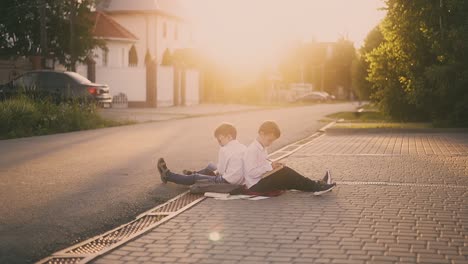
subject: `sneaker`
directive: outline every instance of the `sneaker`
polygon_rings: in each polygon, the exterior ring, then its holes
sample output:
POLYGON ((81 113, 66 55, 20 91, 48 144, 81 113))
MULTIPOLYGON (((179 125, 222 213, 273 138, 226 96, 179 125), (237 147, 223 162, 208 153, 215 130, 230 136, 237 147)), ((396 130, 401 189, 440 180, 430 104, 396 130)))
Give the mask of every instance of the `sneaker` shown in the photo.
POLYGON ((158 159, 157 168, 160 174, 161 180, 163 183, 167 183, 167 174, 169 171, 163 158, 158 159))
POLYGON ((317 196, 321 195, 330 191, 336 187, 336 183, 331 183, 333 184, 323 184, 319 187, 317 191, 313 192, 314 195, 317 196))
POLYGON ((325 175, 321 181, 324 183, 328 184, 332 184, 333 182, 330 171, 328 170, 327 170, 325 175))

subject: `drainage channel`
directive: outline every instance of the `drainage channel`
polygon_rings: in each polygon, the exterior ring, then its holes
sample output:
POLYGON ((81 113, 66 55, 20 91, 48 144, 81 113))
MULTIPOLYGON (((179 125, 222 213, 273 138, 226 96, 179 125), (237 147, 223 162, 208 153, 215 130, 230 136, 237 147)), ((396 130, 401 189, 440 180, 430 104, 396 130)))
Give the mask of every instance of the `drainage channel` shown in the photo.
POLYGON ((69 264, 86 263, 107 252, 127 242, 167 221, 203 200, 205 197, 201 195, 196 195, 192 194, 187 191, 163 204, 156 207, 140 215, 133 221, 100 235, 68 248, 55 253, 51 256, 36 263, 39 264, 69 264))
MULTIPOLYGON (((105 233, 63 250, 56 252, 49 257, 39 261, 37 264, 81 264, 86 263, 139 236, 167 221, 181 213, 205 199, 204 195, 195 195, 187 191, 164 203, 142 214, 138 215, 134 221, 123 225, 105 233)), ((312 141, 324 135, 325 129, 333 125, 336 122, 332 122, 312 135, 291 144, 285 146, 269 155, 269 159, 273 161, 280 160, 296 152, 300 149, 312 143, 312 141)))

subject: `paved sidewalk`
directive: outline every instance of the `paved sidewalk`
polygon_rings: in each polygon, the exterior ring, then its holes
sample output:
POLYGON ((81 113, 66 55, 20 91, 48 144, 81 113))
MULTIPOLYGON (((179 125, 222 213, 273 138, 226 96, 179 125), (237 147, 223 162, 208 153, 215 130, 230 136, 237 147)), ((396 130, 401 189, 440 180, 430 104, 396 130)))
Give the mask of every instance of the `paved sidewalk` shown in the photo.
POLYGON ((452 133, 355 133, 351 135, 324 135, 285 160, 288 165, 313 178, 320 178, 327 167, 331 169, 335 180, 340 183, 333 192, 318 197, 302 192, 290 192, 278 197, 257 201, 236 200, 226 201, 207 199, 150 231, 94 260, 94 263, 468 263, 468 134, 452 133))
POLYGON ((110 119, 127 121, 128 120, 138 122, 161 121, 166 120, 208 115, 232 113, 246 111, 259 110, 267 107, 246 105, 230 104, 201 104, 199 105, 151 108, 113 108, 101 109, 100 112, 102 116, 110 119))

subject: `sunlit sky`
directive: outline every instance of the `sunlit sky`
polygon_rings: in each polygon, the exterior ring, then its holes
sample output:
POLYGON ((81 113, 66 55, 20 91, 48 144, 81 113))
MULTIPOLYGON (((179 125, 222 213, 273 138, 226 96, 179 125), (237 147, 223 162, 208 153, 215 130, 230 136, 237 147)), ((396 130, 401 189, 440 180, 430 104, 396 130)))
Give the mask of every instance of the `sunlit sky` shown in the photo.
POLYGON ((194 30, 199 48, 220 60, 232 64, 269 64, 288 45, 298 41, 307 41, 314 40, 322 42, 330 42, 335 41, 341 36, 345 37, 354 42, 356 47, 361 46, 364 39, 369 31, 385 16, 385 12, 378 9, 384 6, 383 0, 182 0, 193 19, 194 30))

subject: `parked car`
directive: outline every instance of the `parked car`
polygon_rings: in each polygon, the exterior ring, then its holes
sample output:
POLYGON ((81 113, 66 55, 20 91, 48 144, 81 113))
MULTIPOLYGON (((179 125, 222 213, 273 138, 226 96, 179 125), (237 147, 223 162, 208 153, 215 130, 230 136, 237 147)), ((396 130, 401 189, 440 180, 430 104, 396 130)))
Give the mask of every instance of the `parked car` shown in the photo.
POLYGON ((324 91, 318 91, 315 93, 317 93, 321 94, 327 98, 327 100, 334 100, 337 98, 333 95, 330 95, 330 94, 324 91))
POLYGON ((308 94, 307 94, 296 99, 295 102, 323 102, 327 101, 327 97, 319 92, 312 92, 308 94))
POLYGON ((110 107, 112 102, 112 98, 109 92, 109 87, 106 85, 94 83, 77 73, 65 71, 39 70, 24 73, 13 80, 0 86, 0 99, 6 99, 21 93, 34 98, 51 97, 57 100, 68 100, 73 99, 93 101, 104 107, 110 107))

